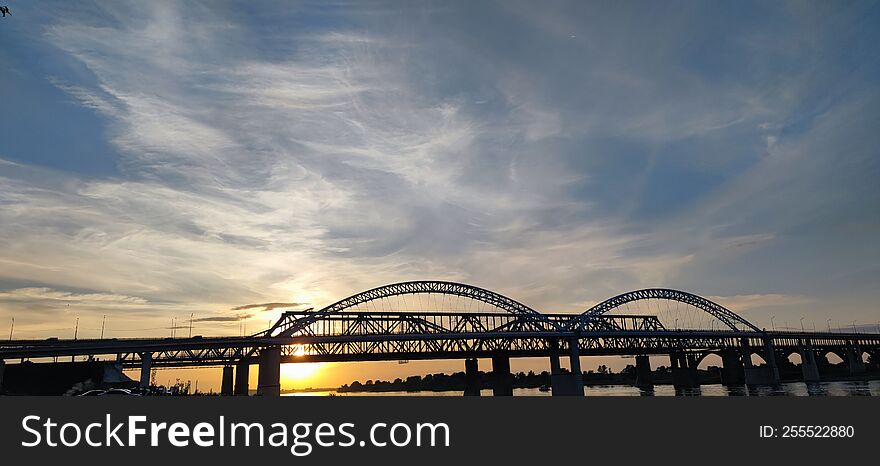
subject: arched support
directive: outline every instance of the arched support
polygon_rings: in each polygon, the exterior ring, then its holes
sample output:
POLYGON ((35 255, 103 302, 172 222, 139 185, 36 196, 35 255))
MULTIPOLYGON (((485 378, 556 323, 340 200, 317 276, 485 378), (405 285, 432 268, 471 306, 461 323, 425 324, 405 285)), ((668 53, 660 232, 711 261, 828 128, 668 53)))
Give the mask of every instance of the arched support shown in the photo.
POLYGON ((862 359, 862 351, 856 342, 849 341, 846 356, 847 367, 850 374, 861 374, 866 372, 866 368, 863 360, 862 359))
POLYGON ((771 338, 763 337, 763 351, 761 354, 765 361, 765 365, 761 366, 755 366, 751 365, 751 351, 748 347, 748 343, 745 344, 744 359, 749 361, 745 368, 745 381, 747 385, 778 385, 781 380, 776 362, 775 349, 771 338))
POLYGON ((489 304, 499 309, 518 316, 535 330, 562 330, 561 325, 526 305, 498 293, 471 285, 444 281, 411 281, 391 284, 375 288, 353 295, 293 321, 286 318, 287 312, 269 329, 257 335, 289 337, 294 335, 302 329, 326 316, 372 301, 390 297, 411 294, 438 294, 464 297, 489 304))
POLYGON ((661 288, 651 288, 632 291, 613 297, 598 304, 583 313, 578 319, 574 319, 570 325, 584 327, 587 320, 604 314, 614 309, 631 302, 650 299, 661 299, 680 302, 693 306, 707 313, 731 329, 739 331, 744 330, 760 331, 757 327, 733 312, 716 303, 702 297, 684 291, 661 288))

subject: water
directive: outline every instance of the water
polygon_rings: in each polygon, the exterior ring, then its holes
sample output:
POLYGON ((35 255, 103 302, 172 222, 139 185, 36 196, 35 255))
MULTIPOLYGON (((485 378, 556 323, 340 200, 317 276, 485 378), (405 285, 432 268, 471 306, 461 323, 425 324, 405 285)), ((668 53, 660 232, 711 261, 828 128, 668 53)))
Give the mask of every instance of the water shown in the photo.
MULTIPOLYGON (((761 387, 747 388, 743 386, 726 387, 719 384, 703 385, 698 389, 681 390, 678 394, 672 385, 659 385, 648 391, 631 386, 623 385, 591 386, 585 387, 585 396, 756 396, 880 396, 880 380, 858 381, 822 382, 808 384, 801 382, 784 383, 776 387, 761 387)), ((328 396, 332 394, 339 396, 463 396, 459 391, 433 392, 428 391, 416 392, 406 392, 402 391, 386 392, 337 393, 329 391, 286 393, 282 396, 328 396)), ((551 392, 542 392, 535 388, 514 389, 514 396, 550 396, 551 392)), ((481 390, 481 396, 492 396, 492 389, 481 390)))

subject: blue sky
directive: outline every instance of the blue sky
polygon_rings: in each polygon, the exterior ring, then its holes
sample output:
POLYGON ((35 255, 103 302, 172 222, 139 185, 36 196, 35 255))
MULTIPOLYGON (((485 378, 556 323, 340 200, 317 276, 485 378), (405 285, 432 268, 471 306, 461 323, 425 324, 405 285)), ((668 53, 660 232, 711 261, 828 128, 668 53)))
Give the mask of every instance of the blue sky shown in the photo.
MULTIPOLYGON (((77 314, 84 333, 96 332, 105 313, 117 334, 163 332, 171 316, 214 319, 200 324, 204 333, 238 333, 238 324, 218 322, 235 307, 262 302, 294 302, 320 306, 369 287, 409 279, 449 279, 491 288, 546 312, 578 312, 607 297, 639 287, 669 286, 709 296, 762 326, 799 322, 876 325, 880 277, 880 134, 879 2, 405 2, 8 2, 14 15, 0 20, 0 319, 15 317, 20 336, 43 337, 69 331, 77 314)), ((274 315, 255 313, 254 331, 274 315)))

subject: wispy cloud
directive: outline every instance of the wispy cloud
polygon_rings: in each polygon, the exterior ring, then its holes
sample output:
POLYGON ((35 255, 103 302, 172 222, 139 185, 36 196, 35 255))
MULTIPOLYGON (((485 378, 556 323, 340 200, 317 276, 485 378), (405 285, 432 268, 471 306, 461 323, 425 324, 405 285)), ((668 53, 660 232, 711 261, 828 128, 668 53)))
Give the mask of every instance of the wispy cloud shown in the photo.
POLYGON ((44 40, 80 70, 45 77, 71 100, 99 114, 107 127, 87 137, 106 139, 118 153, 118 176, 90 177, 26 163, 0 151, 0 290, 0 312, 21 314, 30 304, 48 311, 75 301, 92 309, 134 309, 145 318, 200 311, 199 323, 232 323, 228 310, 256 310, 261 319, 302 302, 321 306, 361 290, 392 281, 421 278, 456 279, 492 288, 546 311, 581 312, 588 304, 633 288, 669 285, 718 296, 742 310, 789 304, 822 310, 823 301, 810 296, 817 289, 830 296, 855 288, 867 301, 869 277, 877 277, 878 248, 862 247, 880 228, 869 212, 880 198, 870 181, 877 177, 876 84, 866 71, 851 70, 828 51, 843 46, 835 24, 803 30, 806 12, 765 5, 769 23, 731 24, 710 10, 637 12, 625 6, 556 5, 537 11, 525 4, 502 2, 488 19, 483 9, 401 7, 394 15, 374 14, 375 6, 323 11, 323 21, 309 22, 314 9, 262 4, 241 12, 235 6, 154 2, 89 5, 67 11, 45 26, 44 40), (833 263, 825 274, 808 275, 808 263, 833 263), (724 41, 705 33, 707 25, 727 28, 724 41), (844 74, 850 83, 828 97, 827 91, 844 74), (260 27, 262 14, 273 18, 279 27, 260 27))

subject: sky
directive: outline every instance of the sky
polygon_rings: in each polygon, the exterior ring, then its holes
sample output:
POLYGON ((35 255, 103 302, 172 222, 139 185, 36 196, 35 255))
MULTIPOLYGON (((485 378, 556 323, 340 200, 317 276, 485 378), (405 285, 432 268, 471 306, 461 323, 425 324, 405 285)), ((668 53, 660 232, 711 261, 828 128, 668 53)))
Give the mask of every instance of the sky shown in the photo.
MULTIPOLYGON (((857 2, 425 2, 169 2, 7 1, 13 16, 0 19, 0 331, 14 320, 16 338, 72 337, 78 317, 80 338, 104 335, 112 337, 169 335, 173 318, 203 335, 235 335, 265 328, 284 307, 320 307, 374 286, 412 279, 456 280, 497 291, 544 312, 580 312, 603 299, 637 288, 661 286, 691 291, 726 306, 761 327, 841 327, 880 328, 880 153, 880 23, 880 2, 857 2)), ((323 382, 344 383, 356 378, 348 368, 323 382)))

